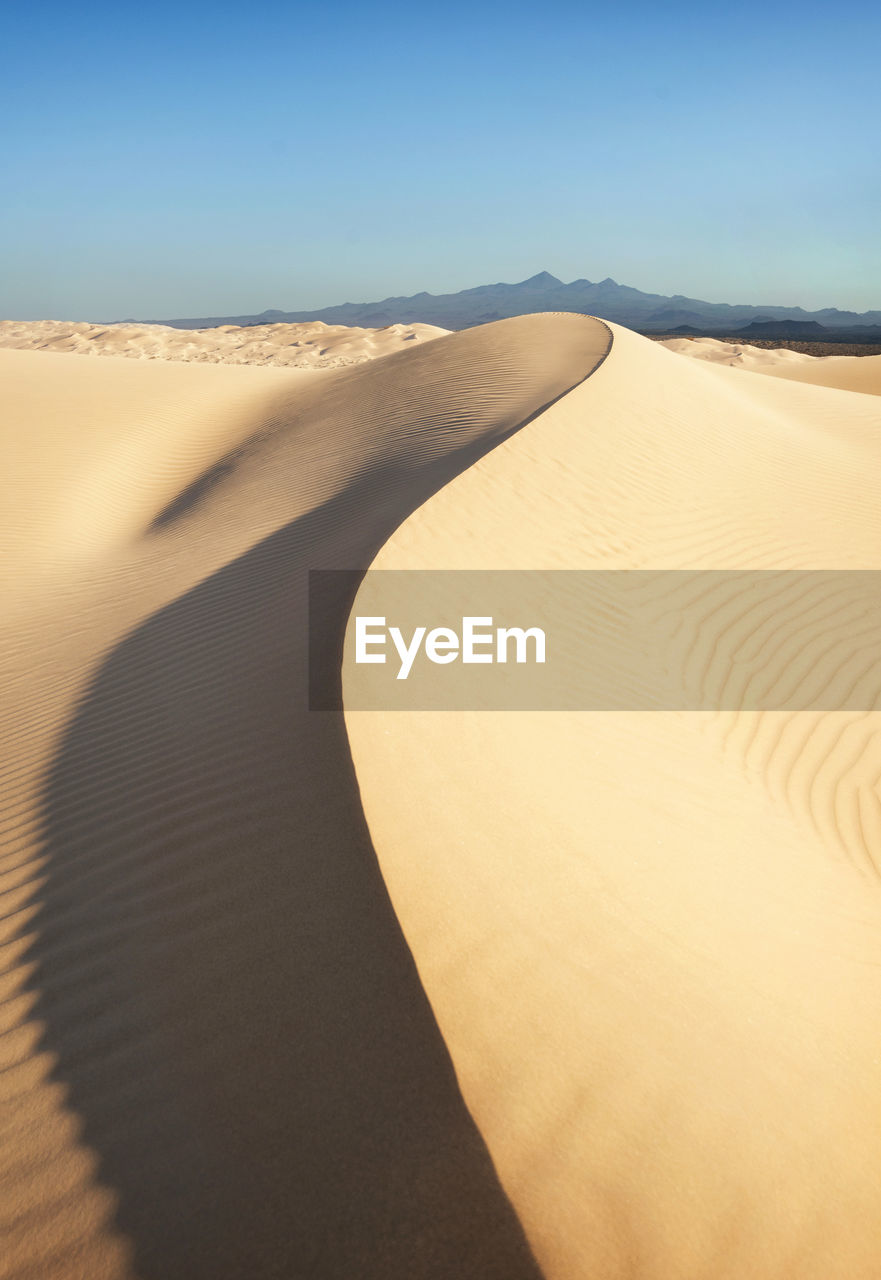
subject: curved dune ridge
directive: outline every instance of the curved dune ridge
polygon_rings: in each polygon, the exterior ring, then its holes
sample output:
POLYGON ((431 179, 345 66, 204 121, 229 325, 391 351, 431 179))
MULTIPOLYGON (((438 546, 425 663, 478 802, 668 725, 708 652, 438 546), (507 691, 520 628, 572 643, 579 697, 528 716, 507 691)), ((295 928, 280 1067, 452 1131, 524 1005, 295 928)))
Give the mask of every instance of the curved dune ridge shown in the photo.
MULTIPOLYGON (((544 1274, 557 1280, 586 1278, 871 1280, 881 1274, 881 1052, 881 719, 878 712, 346 712, 346 722, 365 813, 386 884, 452 1058, 465 1097, 544 1274)), ((612 352, 598 372, 420 506, 385 544, 372 569, 878 569, 881 414, 873 397, 712 369, 613 326, 612 352)), ((711 649, 745 614, 717 589, 697 606, 711 649)))
MULTIPOLYGON (((276 1277, 537 1279, 536 1264, 473 1120, 388 898, 364 822, 341 714, 307 712, 307 570, 366 566, 396 527, 429 496, 594 372, 610 347, 609 329, 584 317, 549 315, 512 319, 410 348, 356 368, 320 373, 51 359, 44 352, 0 351, 0 366, 12 407, 4 446, 17 469, 4 477, 4 611, 0 623, 0 866, 3 918, 0 1020, 0 1202, 3 1218, 3 1275, 20 1280, 186 1280, 276 1277)), ((344 592, 311 619, 319 652, 339 654, 352 594, 344 592)))

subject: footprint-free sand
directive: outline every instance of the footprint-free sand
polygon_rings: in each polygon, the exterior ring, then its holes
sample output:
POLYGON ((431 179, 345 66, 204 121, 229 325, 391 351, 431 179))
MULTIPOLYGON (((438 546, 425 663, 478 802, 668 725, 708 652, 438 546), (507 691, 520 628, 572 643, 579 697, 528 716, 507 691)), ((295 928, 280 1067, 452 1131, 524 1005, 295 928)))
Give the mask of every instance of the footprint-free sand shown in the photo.
POLYGON ((309 569, 878 569, 879 401, 872 394, 710 366, 588 317, 540 314, 417 342, 350 367, 295 369, 0 349, 7 410, 0 428, 3 614, 0 618, 0 862, 3 922, 0 1019, 0 1198, 5 1244, 0 1274, 18 1280, 522 1280, 875 1279, 881 1271, 881 1054, 880 723, 877 712, 313 712, 308 705, 309 628, 332 696, 355 598, 350 579, 308 619, 309 569))

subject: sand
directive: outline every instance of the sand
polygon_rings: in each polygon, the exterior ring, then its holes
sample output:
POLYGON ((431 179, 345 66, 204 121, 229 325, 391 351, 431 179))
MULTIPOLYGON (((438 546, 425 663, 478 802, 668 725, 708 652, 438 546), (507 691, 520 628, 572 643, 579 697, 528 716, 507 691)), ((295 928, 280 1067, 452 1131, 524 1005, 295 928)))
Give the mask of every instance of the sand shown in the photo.
POLYGON ((729 367, 766 374, 780 378, 881 396, 881 356, 815 356, 785 349, 768 349, 707 338, 662 339, 659 344, 672 351, 708 362, 712 365, 729 367))
MULTIPOLYGON (((0 1199, 6 1241, 0 1275, 18 1280, 340 1280, 776 1278, 874 1280, 881 1271, 881 1081, 876 1026, 881 1013, 879 719, 867 713, 320 713, 307 710, 307 571, 320 568, 877 568, 878 402, 874 397, 712 367, 590 318, 547 314, 498 322, 342 369, 240 368, 130 359, 66 360, 46 351, 0 351, 0 371, 12 408, 2 437, 4 608, 0 624, 0 871, 3 877, 0 1199)), ((324 689, 333 699, 354 587, 347 577, 311 619, 324 689)))
MULTIPOLYGON (((453 1067, 385 890, 363 818, 341 715, 307 712, 307 570, 366 566, 393 529, 438 487, 592 371, 609 346, 606 327, 567 315, 514 320, 429 343, 350 369, 317 373, 62 358, 44 352, 0 351, 0 368, 12 407, 5 446, 17 464, 5 506, 0 729, 3 922, 0 1191, 4 1231, 4 1277, 168 1280, 279 1277, 538 1277, 528 1245, 458 1088, 453 1067)), ((335 600, 314 626, 328 653, 340 646, 350 600, 335 600)))
MULTIPOLYGON (((881 891, 881 738, 879 713, 622 711, 609 713, 349 712, 347 722, 365 812, 383 874, 473 1114, 546 1277, 694 1277, 876 1277, 881 1271, 881 1231, 875 1210, 881 1185, 881 891)), ((873 397, 710 369, 613 326, 612 353, 591 378, 420 507, 386 543, 373 569, 586 568, 771 569, 878 568, 879 410, 873 397)))
POLYGON ((359 363, 441 336, 448 331, 426 324, 393 324, 380 329, 369 329, 328 325, 322 322, 275 324, 243 327, 228 325, 200 330, 184 330, 158 324, 120 323, 104 325, 81 322, 45 321, 0 321, 0 348, 33 349, 89 355, 114 355, 145 360, 154 359, 188 362, 285 366, 311 369, 342 367, 359 363))

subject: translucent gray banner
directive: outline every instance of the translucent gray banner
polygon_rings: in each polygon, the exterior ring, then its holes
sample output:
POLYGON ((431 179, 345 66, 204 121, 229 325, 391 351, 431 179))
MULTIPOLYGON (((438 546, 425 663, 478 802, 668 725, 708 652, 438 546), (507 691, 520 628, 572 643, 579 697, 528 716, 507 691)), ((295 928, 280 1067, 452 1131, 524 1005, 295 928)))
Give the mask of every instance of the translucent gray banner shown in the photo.
POLYGON ((312 662, 311 704, 316 710, 340 707, 339 680, 326 677, 342 663, 342 700, 347 710, 872 710, 881 705, 881 571, 674 571, 378 571, 310 574, 312 662), (343 647, 328 646, 327 629, 314 624, 342 601, 351 606, 343 647))

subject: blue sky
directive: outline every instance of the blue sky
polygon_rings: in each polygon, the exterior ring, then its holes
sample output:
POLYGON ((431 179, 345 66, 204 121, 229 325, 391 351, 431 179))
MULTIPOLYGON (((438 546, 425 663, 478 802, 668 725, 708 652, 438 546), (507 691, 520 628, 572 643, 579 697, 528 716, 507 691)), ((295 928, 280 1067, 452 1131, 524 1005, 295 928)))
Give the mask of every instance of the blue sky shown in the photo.
POLYGON ((443 292, 548 270, 564 279, 611 277, 646 290, 738 302, 881 308, 879 93, 880 7, 860 0, 848 6, 793 3, 569 4, 305 3, 63 4, 7 9, 0 53, 0 104, 6 126, 0 146, 0 316, 12 318, 161 318, 307 308, 419 291, 443 292))

